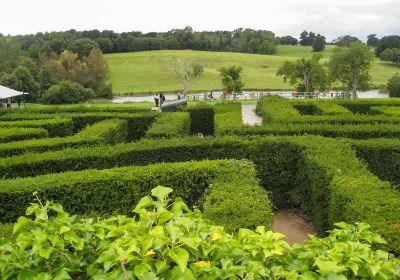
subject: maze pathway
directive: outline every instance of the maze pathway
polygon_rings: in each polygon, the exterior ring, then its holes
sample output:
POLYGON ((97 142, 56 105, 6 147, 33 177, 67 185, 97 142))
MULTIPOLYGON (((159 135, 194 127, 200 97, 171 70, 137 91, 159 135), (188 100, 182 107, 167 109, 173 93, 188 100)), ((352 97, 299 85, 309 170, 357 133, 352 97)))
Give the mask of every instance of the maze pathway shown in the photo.
POLYGON ((252 125, 250 126, 261 125, 262 123, 262 118, 256 115, 255 113, 256 105, 250 104, 251 105, 247 104, 246 105, 242 105, 242 116, 243 124, 252 125))

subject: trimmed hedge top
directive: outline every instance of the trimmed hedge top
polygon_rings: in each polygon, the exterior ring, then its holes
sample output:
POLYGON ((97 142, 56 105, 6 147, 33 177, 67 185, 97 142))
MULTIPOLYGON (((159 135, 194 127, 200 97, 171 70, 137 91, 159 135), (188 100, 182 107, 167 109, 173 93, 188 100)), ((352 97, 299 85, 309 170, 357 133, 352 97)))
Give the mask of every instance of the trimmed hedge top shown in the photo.
POLYGON ((28 139, 39 138, 43 138, 48 137, 48 131, 42 128, 0 128, 0 143, 5 143, 13 141, 18 141, 28 139))

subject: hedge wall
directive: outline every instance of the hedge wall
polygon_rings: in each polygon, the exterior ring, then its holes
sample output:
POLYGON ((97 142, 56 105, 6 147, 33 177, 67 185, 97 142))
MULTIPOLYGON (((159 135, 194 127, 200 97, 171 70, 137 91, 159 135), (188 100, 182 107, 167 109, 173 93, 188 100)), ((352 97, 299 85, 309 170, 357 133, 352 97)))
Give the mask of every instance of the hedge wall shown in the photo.
POLYGON ((106 120, 95 124, 86 128, 80 132, 72 136, 61 138, 60 137, 39 139, 29 140, 0 144, 0 157, 4 157, 22 154, 29 152, 43 152, 61 150, 70 147, 94 146, 95 145, 107 144, 111 145, 127 141, 126 140, 127 132, 127 122, 124 120, 113 119, 111 120, 106 120))
POLYGON ((369 108, 371 111, 377 114, 382 114, 390 116, 400 116, 400 106, 373 106, 369 108))
POLYGON ((0 121, 0 128, 8 128, 23 127, 38 128, 42 128, 47 130, 50 137, 63 137, 67 136, 72 135, 73 131, 73 123, 71 118, 61 117, 56 117, 52 119, 36 120, 32 120, 10 121, 0 121))
POLYGON ((371 107, 376 106, 400 106, 400 100, 394 99, 383 98, 381 99, 375 98, 377 99, 340 99, 336 100, 336 103, 344 107, 345 107, 354 113, 363 114, 370 114, 372 115, 377 113, 373 111, 371 107))
POLYGON ((29 139, 33 139, 36 138, 36 139, 48 137, 48 131, 42 128, 0 128, 0 143, 4 143, 29 139))
POLYGON ((374 231, 381 235, 388 241, 387 248, 393 252, 400 253, 400 192, 394 190, 388 182, 383 182, 370 172, 364 164, 357 159, 356 153, 349 144, 344 141, 314 137, 301 137, 293 139, 298 143, 302 143, 306 148, 305 164, 299 172, 307 177, 308 187, 303 191, 304 203, 312 214, 314 224, 322 231, 331 229, 334 223, 340 221, 352 223, 363 221, 371 225, 374 231))
POLYGON ((214 134, 217 136, 224 135, 224 132, 236 127, 242 127, 243 125, 242 116, 241 103, 235 101, 225 102, 227 101, 215 104, 213 108, 215 112, 214 118, 215 130, 214 134))
POLYGON ((370 139, 372 140, 356 141, 351 141, 352 146, 356 149, 357 155, 359 157, 368 165, 369 170, 383 180, 391 182, 392 185, 396 187, 400 190, 400 139, 370 139))
POLYGON ((146 133, 146 138, 163 138, 182 137, 190 135, 190 117, 189 113, 185 112, 178 112, 176 113, 164 113, 154 121, 154 122, 146 133))
MULTIPOLYGON (((400 116, 372 115, 374 116, 344 113, 322 115, 302 115, 295 107, 296 105, 299 109, 303 103, 307 107, 310 103, 290 100, 276 96, 272 96, 270 97, 265 97, 259 100, 257 106, 257 111, 259 115, 263 117, 263 123, 268 124, 272 122, 287 123, 318 123, 341 124, 372 124, 385 123, 400 124, 400 116)), ((316 109, 316 113, 309 108, 303 110, 310 111, 309 114, 315 114, 321 111, 316 109)), ((322 100, 320 104, 324 104, 322 100)), ((333 103, 337 101, 329 101, 333 103)), ((329 107, 326 104, 325 107, 329 107)))
MULTIPOLYGON (((62 204, 67 211, 76 214, 94 214, 98 215, 117 214, 129 214, 141 197, 149 194, 152 188, 161 185, 174 188, 174 196, 180 196, 191 205, 201 206, 201 199, 206 189, 212 184, 211 193, 224 188, 220 181, 230 185, 231 196, 219 197, 219 202, 226 205, 235 203, 241 194, 243 197, 242 185, 251 184, 252 192, 246 194, 248 200, 252 201, 252 209, 243 209, 244 213, 238 213, 239 209, 235 211, 225 209, 220 213, 209 214, 208 217, 220 221, 219 214, 223 217, 230 214, 231 222, 236 226, 248 226, 253 229, 258 225, 265 225, 270 228, 272 221, 272 213, 267 194, 258 184, 252 163, 245 161, 222 160, 220 161, 210 161, 183 163, 157 164, 144 167, 128 167, 103 170, 89 170, 78 172, 72 172, 20 179, 0 181, 0 222, 13 222, 20 216, 24 214, 26 208, 32 200, 32 193, 36 191, 41 200, 52 200, 62 204), (243 215, 250 214, 253 218, 247 221, 243 219, 243 215)), ((215 209, 215 205, 207 202, 204 206, 207 213, 207 206, 215 209)), ((236 229, 230 226, 231 231, 236 229)))
POLYGON ((296 124, 290 123, 282 124, 276 123, 272 123, 267 125, 251 127, 249 126, 229 126, 224 129, 219 129, 219 135, 241 135, 245 136, 258 135, 284 135, 288 136, 313 134, 314 135, 319 135, 327 137, 343 137, 357 139, 380 138, 378 137, 396 138, 400 138, 400 125, 387 123, 388 124, 365 124, 353 125, 349 124, 345 125, 326 124, 322 123, 320 124, 300 123, 296 124))
POLYGON ((195 134, 201 133, 206 136, 209 135, 214 135, 214 111, 212 107, 204 105, 199 105, 201 106, 191 107, 187 109, 190 115, 190 119, 191 123, 190 128, 190 134, 194 135, 195 134))

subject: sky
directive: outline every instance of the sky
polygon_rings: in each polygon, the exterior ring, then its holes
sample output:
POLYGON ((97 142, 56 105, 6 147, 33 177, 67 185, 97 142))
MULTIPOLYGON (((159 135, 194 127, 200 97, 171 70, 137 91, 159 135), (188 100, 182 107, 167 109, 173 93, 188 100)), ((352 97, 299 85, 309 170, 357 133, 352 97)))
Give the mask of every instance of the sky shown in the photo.
POLYGON ((276 1, 260 0, 196 0, 72 0, 65 1, 49 0, 3 0, 1 4, 0 33, 5 34, 27 34, 50 31, 105 29, 118 32, 137 31, 147 32, 156 31, 161 32, 190 25, 195 31, 233 30, 240 27, 247 28, 269 30, 280 36, 289 35, 296 37, 304 30, 322 34, 331 40, 343 35, 353 35, 365 41, 367 35, 374 33, 380 37, 393 34, 400 35, 400 0, 280 0, 276 1))

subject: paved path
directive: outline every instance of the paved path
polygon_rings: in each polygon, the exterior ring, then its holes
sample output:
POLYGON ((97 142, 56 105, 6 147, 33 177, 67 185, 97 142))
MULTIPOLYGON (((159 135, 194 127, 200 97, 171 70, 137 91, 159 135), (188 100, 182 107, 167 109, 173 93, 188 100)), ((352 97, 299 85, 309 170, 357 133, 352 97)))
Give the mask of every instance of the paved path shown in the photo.
POLYGON ((317 231, 313 224, 310 221, 309 217, 299 213, 297 211, 288 209, 290 210, 280 210, 274 213, 273 224, 273 231, 282 233, 286 235, 285 240, 290 244, 297 243, 301 243, 308 239, 308 234, 317 235, 317 231))
POLYGON ((253 126, 262 124, 262 118, 256 115, 255 113, 256 105, 242 105, 242 114, 243 124, 247 124, 253 126))

